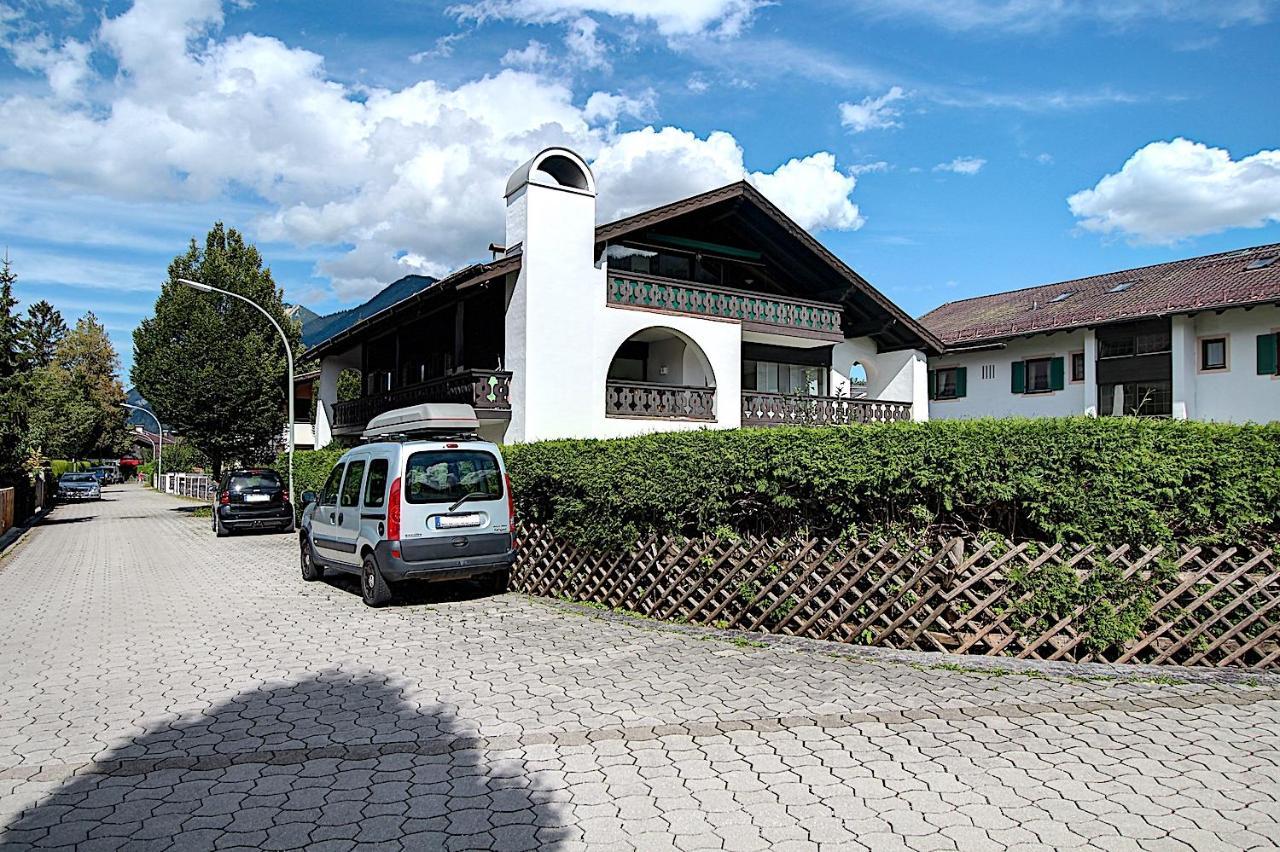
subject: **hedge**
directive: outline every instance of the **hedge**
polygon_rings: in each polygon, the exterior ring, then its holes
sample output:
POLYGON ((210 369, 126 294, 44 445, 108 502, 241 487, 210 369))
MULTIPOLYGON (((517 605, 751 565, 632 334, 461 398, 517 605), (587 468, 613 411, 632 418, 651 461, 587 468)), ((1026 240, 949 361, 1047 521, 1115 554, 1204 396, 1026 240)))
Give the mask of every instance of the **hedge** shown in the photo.
POLYGON ((511 447, 506 452, 522 517, 553 524, 558 533, 584 544, 617 545, 652 532, 689 535, 712 531, 912 536, 926 530, 968 534, 997 533, 1014 539, 1136 545, 1272 541, 1280 531, 1280 424, 1248 426, 1124 418, 1065 418, 955 421, 821 428, 779 428, 656 434, 628 439, 555 441, 511 447))
MULTIPOLYGON (((582 544, 612 548, 650 534, 813 532, 829 535, 917 535, 925 531, 971 534, 996 533, 1013 539, 1135 545, 1273 542, 1280 534, 1280 424, 1244 426, 1125 418, 1046 418, 931 422, 821 428, 796 427, 655 434, 627 439, 551 441, 504 447, 520 517, 553 525, 557 534, 582 544)), ((295 453, 296 490, 319 490, 342 449, 295 453)))

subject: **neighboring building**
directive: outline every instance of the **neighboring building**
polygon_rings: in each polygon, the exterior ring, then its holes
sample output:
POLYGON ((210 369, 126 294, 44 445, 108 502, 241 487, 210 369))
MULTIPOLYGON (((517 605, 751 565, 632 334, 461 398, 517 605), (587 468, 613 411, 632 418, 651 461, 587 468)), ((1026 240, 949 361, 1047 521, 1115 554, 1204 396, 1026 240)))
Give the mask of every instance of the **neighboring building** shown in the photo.
POLYGON ((1280 244, 1273 244, 947 303, 919 320, 944 343, 946 352, 929 357, 930 417, 943 419, 991 416, 1135 415, 1238 422, 1280 420, 1280 379, 1277 361, 1277 334, 1280 330, 1280 244))
POLYGON ((357 436, 374 414, 418 402, 467 402, 476 407, 484 436, 507 443, 566 437, 611 437, 663 430, 799 423, 838 423, 927 418, 926 356, 941 351, 941 343, 746 183, 735 184, 597 227, 595 179, 585 162, 570 150, 551 147, 516 170, 506 186, 506 240, 493 261, 471 266, 438 281, 403 279, 379 305, 308 323, 306 360, 320 359, 315 412, 315 446, 357 436), (359 373, 361 397, 338 401, 338 376, 347 369, 359 373), (851 395, 849 376, 857 363, 867 378, 851 395))

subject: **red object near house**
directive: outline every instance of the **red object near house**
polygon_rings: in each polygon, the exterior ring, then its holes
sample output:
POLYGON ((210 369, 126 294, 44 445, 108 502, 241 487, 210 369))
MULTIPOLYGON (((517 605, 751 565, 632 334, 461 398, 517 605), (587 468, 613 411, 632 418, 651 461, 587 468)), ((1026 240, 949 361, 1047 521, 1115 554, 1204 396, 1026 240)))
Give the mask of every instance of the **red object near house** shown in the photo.
POLYGON ((127 481, 135 476, 141 463, 137 458, 126 457, 119 460, 119 464, 122 481, 127 481))

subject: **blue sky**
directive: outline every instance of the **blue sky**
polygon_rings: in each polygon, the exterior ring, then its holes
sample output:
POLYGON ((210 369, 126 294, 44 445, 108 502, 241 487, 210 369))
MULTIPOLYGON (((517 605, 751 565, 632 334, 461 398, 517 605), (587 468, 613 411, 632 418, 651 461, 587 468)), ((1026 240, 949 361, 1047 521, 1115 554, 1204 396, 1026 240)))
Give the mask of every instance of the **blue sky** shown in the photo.
POLYGON ((0 140, 0 239, 14 262, 21 300, 49 299, 71 319, 91 308, 105 321, 128 369, 132 328, 150 309, 170 259, 218 219, 243 230, 260 246, 287 298, 323 312, 354 304, 405 272, 439 274, 478 258, 501 236, 501 185, 512 168, 547 143, 569 144, 594 162, 606 219, 746 176, 878 287, 915 316, 952 299, 1280 239, 1279 3, 1272 0, 1066 0, 1033 4, 1009 0, 469 0, 450 4, 411 2, 147 0, 87 5, 61 0, 0 0, 0 90, 6 129, 0 140))

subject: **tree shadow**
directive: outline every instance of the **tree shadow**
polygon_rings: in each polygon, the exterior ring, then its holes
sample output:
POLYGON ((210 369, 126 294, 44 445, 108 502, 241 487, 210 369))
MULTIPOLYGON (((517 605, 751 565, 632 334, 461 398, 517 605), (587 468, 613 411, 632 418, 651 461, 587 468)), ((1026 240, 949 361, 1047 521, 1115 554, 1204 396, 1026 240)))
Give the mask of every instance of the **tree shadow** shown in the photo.
POLYGON ((446 705, 416 706, 406 700, 391 678, 376 673, 357 675, 334 670, 291 683, 276 682, 151 729, 103 755, 89 767, 44 767, 44 773, 61 771, 70 777, 59 787, 0 828, 0 847, 78 848, 89 847, 201 850, 230 846, 280 849, 376 843, 415 849, 554 849, 581 835, 567 824, 564 789, 552 786, 553 777, 528 771, 512 739, 480 739, 475 728, 446 705))
POLYGON ((36 522, 34 526, 38 527, 80 523, 87 522, 95 519, 97 515, 86 515, 70 517, 54 517, 46 515, 45 517, 36 522))

